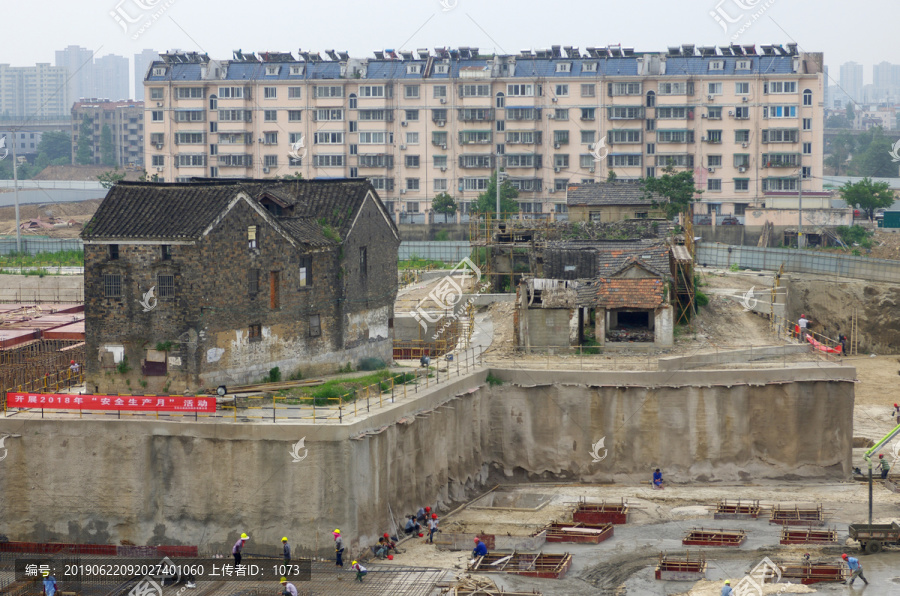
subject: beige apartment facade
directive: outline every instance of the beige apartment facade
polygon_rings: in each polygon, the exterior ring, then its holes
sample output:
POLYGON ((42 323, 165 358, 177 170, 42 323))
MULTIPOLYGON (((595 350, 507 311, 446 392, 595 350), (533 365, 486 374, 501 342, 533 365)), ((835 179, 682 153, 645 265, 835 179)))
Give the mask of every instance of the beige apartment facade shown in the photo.
POLYGON ((659 175, 666 165, 693 172, 703 202, 758 204, 766 191, 821 190, 823 139, 823 54, 799 53, 790 43, 787 50, 780 46, 672 47, 667 52, 637 53, 627 48, 560 48, 510 55, 482 56, 474 48, 377 54, 374 59, 350 58, 346 53, 310 54, 235 54, 233 61, 218 61, 199 54, 168 54, 152 64, 145 78, 145 159, 148 171, 169 182, 193 177, 258 178, 301 175, 305 178, 366 177, 398 220, 427 212, 436 193, 449 192, 465 215, 499 164, 519 193, 519 211, 532 214, 566 213, 566 186, 607 179, 612 171, 621 182, 659 175))

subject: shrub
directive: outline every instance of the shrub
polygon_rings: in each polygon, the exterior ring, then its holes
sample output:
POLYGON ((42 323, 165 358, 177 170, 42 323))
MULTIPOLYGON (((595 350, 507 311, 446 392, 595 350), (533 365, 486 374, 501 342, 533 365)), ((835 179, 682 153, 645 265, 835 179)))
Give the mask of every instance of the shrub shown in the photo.
POLYGON ((740 269, 737 263, 732 263, 729 267, 729 271, 734 272, 738 272, 740 269))
POLYGON ((264 380, 264 382, 268 382, 273 383, 281 381, 281 373, 280 368, 276 366, 269 370, 268 376, 264 380))
POLYGON ((367 371, 372 371, 379 370, 387 368, 386 363, 382 360, 378 358, 365 358, 360 361, 358 366, 358 370, 367 371))
POLYGON ((504 382, 503 380, 495 376, 491 373, 488 373, 486 380, 491 387, 502 385, 504 382))
POLYGON ((698 308, 707 306, 709 303, 709 298, 706 294, 699 290, 695 290, 695 302, 698 308))

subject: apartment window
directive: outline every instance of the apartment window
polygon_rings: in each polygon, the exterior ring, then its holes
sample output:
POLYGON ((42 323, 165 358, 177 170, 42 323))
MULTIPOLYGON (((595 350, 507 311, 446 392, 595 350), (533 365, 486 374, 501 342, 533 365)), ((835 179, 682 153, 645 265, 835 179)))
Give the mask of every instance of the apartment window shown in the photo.
POLYGON ((807 166, 803 166, 801 169, 802 173, 802 178, 806 179, 811 178, 811 167, 807 166))
POLYGON ((211 133, 216 133, 218 130, 217 125, 218 123, 213 121, 209 123, 209 129, 211 133))
POLYGON ((596 93, 596 84, 581 84, 581 97, 595 97, 596 93))
MULTIPOLYGON (((607 108, 608 112, 608 118, 612 120, 627 119, 639 119, 643 118, 644 108, 641 106, 611 106, 607 108)), ((594 109, 590 107, 591 114, 594 114, 594 109)), ((582 109, 582 113, 584 113, 585 109, 582 109)))
POLYGON ((243 87, 218 87, 218 97, 222 99, 239 99, 246 96, 249 100, 250 96, 249 88, 245 90, 243 87))
POLYGON ((163 167, 165 164, 165 155, 153 155, 151 159, 151 165, 155 167, 163 167))
POLYGON ((161 110, 155 110, 151 112, 151 121, 154 122, 160 122, 164 121, 164 112, 161 110))
POLYGON ((175 122, 201 122, 206 120, 206 112, 203 110, 175 110, 175 122))
MULTIPOLYGON (((356 155, 358 155, 358 145, 356 144, 350 144, 349 147, 349 153, 351 156, 356 155)), ((356 176, 352 176, 350 177, 354 177, 356 176)))
POLYGON ((750 138, 750 130, 735 130, 735 143, 745 143, 749 142, 750 138))
POLYGON ((694 91, 692 82, 660 82, 658 88, 658 95, 693 95, 694 91))
POLYGON ((419 121, 419 110, 415 109, 416 110, 405 110, 406 121, 419 121))
POLYGON ((444 178, 440 178, 438 179, 434 179, 434 191, 439 192, 448 191, 448 179, 444 178))
POLYGON ((175 144, 179 145, 186 144, 205 144, 205 133, 201 132, 175 132, 175 144))
POLYGON ((734 154, 733 159, 734 167, 739 168, 745 168, 749 167, 750 158, 749 154, 734 154))
POLYGON ((581 120, 595 120, 596 108, 581 108, 581 120))
POLYGON ((218 100, 217 96, 215 95, 211 95, 209 99, 209 108, 212 112, 213 111, 217 110, 218 100))
POLYGON ((300 99, 302 96, 302 87, 294 86, 288 88, 288 99, 300 99))
POLYGON ((447 118, 447 108, 441 108, 439 109, 432 109, 432 120, 435 122, 446 122, 447 118))
POLYGON ((656 139, 657 143, 674 143, 681 144, 694 142, 694 131, 690 130, 659 130, 656 139))
POLYGON ((660 166, 687 167, 694 167, 694 155, 690 154, 661 154, 656 156, 656 160, 655 165, 660 166))
POLYGON ((812 130, 812 119, 810 118, 803 118, 802 123, 802 127, 804 131, 812 130))
POLYGON ((255 296, 259 291, 259 269, 248 269, 248 292, 250 296, 255 296))
POLYGON ((734 111, 734 115, 735 119, 749 119, 750 115, 749 109, 751 108, 744 106, 740 107, 736 107, 734 111))
POLYGON ((437 131, 432 133, 432 144, 440 146, 444 146, 447 144, 448 134, 446 131, 437 131))
POLYGON ((406 178, 406 190, 411 191, 418 191, 420 187, 419 182, 419 178, 406 178))
POLYGON ((712 143, 722 143, 722 130, 709 130, 707 133, 707 142, 712 143))
POLYGON ((288 110, 288 122, 300 122, 302 117, 302 110, 288 110))
POLYGON ((386 132, 359 132, 359 144, 385 144, 386 132))
POLYGON ((608 132, 610 142, 614 144, 633 144, 642 142, 641 133, 641 129, 615 129, 608 132))
POLYGON ((505 130, 505 121, 499 120, 495 122, 495 127, 498 132, 504 132, 505 130))
POLYGON ((108 247, 108 256, 109 260, 115 260, 119 259, 119 244, 109 244, 108 247))
POLYGON ((264 110, 264 121, 269 122, 273 122, 277 121, 277 110, 264 110))
POLYGON ((735 82, 735 95, 749 95, 750 91, 750 82, 735 82))
POLYGON ((407 132, 405 136, 406 140, 406 144, 411 145, 415 145, 419 144, 419 132, 407 132))
POLYGON ((485 131, 463 131, 459 133, 459 142, 463 144, 489 144, 491 140, 492 131, 489 130, 485 131))
POLYGON ((496 108, 500 109, 505 107, 505 96, 502 92, 497 94, 495 105, 496 105, 496 108))
POLYGON ((407 168, 416 168, 420 167, 420 155, 407 155, 405 158, 405 164, 407 168))
POLYGON ((366 278, 368 270, 367 265, 367 247, 359 247, 359 268, 361 278, 366 278))
POLYGON ((252 110, 246 110, 237 109, 229 110, 223 110, 218 110, 218 120, 221 122, 229 121, 242 122, 252 122, 252 110))
POLYGON ((797 83, 793 81, 772 81, 763 83, 763 94, 778 94, 797 93, 797 83))
POLYGON ((172 249, 171 245, 161 245, 160 252, 161 260, 171 260, 172 256, 172 249))
POLYGON ((532 84, 507 84, 507 96, 514 97, 533 97, 535 94, 535 86, 532 84))
POLYGON ((278 132, 264 132, 264 144, 278 144, 278 132))
POLYGON ((414 99, 419 98, 420 94, 420 85, 405 85, 405 98, 410 99, 414 99))
POLYGON ((342 98, 344 95, 344 91, 342 86, 314 86, 314 93, 316 98, 342 98))
POLYGON ((344 144, 344 132, 330 132, 326 131, 324 132, 317 132, 314 136, 314 144, 344 144))
POLYGON ((122 294, 122 276, 119 274, 103 274, 104 292, 104 296, 108 298, 119 298, 122 294))
POLYGON ((741 216, 745 215, 748 204, 744 203, 734 203, 734 216, 741 216))
POLYGON ((433 164, 435 168, 447 168, 448 159, 447 155, 435 155, 433 158, 433 164))
POLYGON ((277 87, 264 87, 264 99, 275 99, 277 96, 277 87))
POLYGON ((763 106, 763 118, 795 118, 797 114, 796 110, 798 106, 792 106, 787 105, 783 106, 763 106))
POLYGON ((541 120, 541 115, 542 113, 540 108, 510 107, 506 109, 506 120, 512 121, 541 120))
POLYGON ((642 164, 642 154, 619 154, 615 155, 607 155, 607 167, 627 167, 636 166, 640 167, 642 164))
POLYGON ((707 155, 707 167, 722 167, 722 155, 707 155))
POLYGON ((560 97, 564 97, 569 95, 569 84, 557 84, 555 87, 555 94, 560 97))
POLYGON ((812 153, 812 143, 810 142, 804 142, 802 145, 802 151, 804 155, 811 155, 812 153))
POLYGON ((261 324, 251 324, 248 329, 248 338, 249 342, 258 342, 262 340, 261 329, 261 324))
POLYGON ((357 117, 359 121, 393 121, 393 110, 387 109, 364 109, 359 111, 357 117))
POLYGON ((349 108, 352 109, 357 109, 358 105, 358 100, 356 94, 350 94, 349 99, 349 108))
POLYGON ((176 98, 181 99, 201 99, 205 97, 204 90, 202 87, 178 87, 176 90, 176 98))
POLYGON ((722 95, 722 82, 708 82, 708 95, 722 95))
POLYGON ((569 120, 569 110, 562 108, 554 109, 553 118, 557 120, 569 120))
POLYGON ((646 122, 645 127, 647 131, 655 131, 656 129, 656 120, 654 119, 647 119, 646 122))
POLYGON ((248 226, 247 230, 248 240, 248 247, 251 249, 258 249, 258 226, 253 226, 248 226))
POLYGON ((707 191, 722 191, 722 180, 718 179, 709 178, 707 181, 707 191))
POLYGON ((447 89, 446 85, 437 85, 433 87, 433 97, 438 99, 447 97, 447 89))
POLYGON ((344 167, 345 157, 343 154, 331 154, 323 155, 315 155, 313 163, 314 167, 344 167))
POLYGON ((554 168, 569 168, 569 154, 554 154, 554 168))
POLYGON ((490 85, 484 84, 464 84, 459 86, 459 91, 460 97, 490 97, 490 85))
POLYGON ((761 132, 761 139, 762 143, 795 143, 799 141, 799 129, 763 129, 761 132))
POLYGON ((647 154, 650 155, 654 155, 655 153, 655 143, 648 143, 646 147, 647 154))
POLYGON ((159 298, 170 298, 174 297, 174 275, 157 275, 157 287, 159 298))
POLYGON ((719 71, 724 70, 725 64, 725 60, 713 60, 709 62, 708 70, 713 71, 719 71))
POLYGON ((153 87, 149 89, 150 93, 150 99, 155 101, 159 101, 164 99, 164 88, 158 87, 153 87))
POLYGON ((349 132, 354 133, 354 132, 358 132, 358 122, 356 121, 350 121, 349 123, 348 121, 349 128, 349 132))
POLYGON ((640 83, 634 82, 618 82, 614 83, 608 83, 607 91, 609 96, 640 95, 642 92, 640 83))
POLYGON ((309 315, 309 337, 317 337, 321 336, 321 332, 320 315, 316 314, 317 315, 309 315))
POLYGON ((264 167, 272 168, 276 168, 278 165, 278 155, 264 155, 264 167))
POLYGON ((810 89, 803 90, 802 101, 803 106, 813 106, 813 95, 810 89))
POLYGON ((462 187, 463 191, 482 191, 486 190, 490 179, 486 177, 467 177, 462 179, 462 187))
POLYGON ((569 130, 555 130, 553 134, 554 134, 554 145, 569 144, 569 130))
POLYGON ((176 167, 204 167, 206 164, 206 154, 180 154, 176 156, 176 167))
POLYGON ((734 178, 734 187, 735 191, 749 191, 749 178, 734 178))

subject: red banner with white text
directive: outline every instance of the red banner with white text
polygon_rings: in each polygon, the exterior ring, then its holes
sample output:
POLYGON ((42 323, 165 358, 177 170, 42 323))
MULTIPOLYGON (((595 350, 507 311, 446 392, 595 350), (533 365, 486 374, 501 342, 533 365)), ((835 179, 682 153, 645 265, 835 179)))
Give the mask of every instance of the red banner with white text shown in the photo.
POLYGON ((215 397, 135 396, 87 395, 69 394, 43 394, 12 392, 7 394, 7 407, 14 408, 89 410, 130 411, 187 412, 216 413, 216 401, 215 397))

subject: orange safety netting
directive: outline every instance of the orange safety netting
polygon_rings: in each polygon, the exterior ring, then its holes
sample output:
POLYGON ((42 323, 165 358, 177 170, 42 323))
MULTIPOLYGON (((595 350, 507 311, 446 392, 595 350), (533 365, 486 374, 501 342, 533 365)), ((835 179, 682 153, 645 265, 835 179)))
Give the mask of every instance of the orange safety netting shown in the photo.
POLYGON ((818 341, 808 334, 806 337, 807 340, 814 348, 824 352, 829 353, 842 354, 842 346, 839 344, 833 347, 830 347, 823 343, 818 341))

